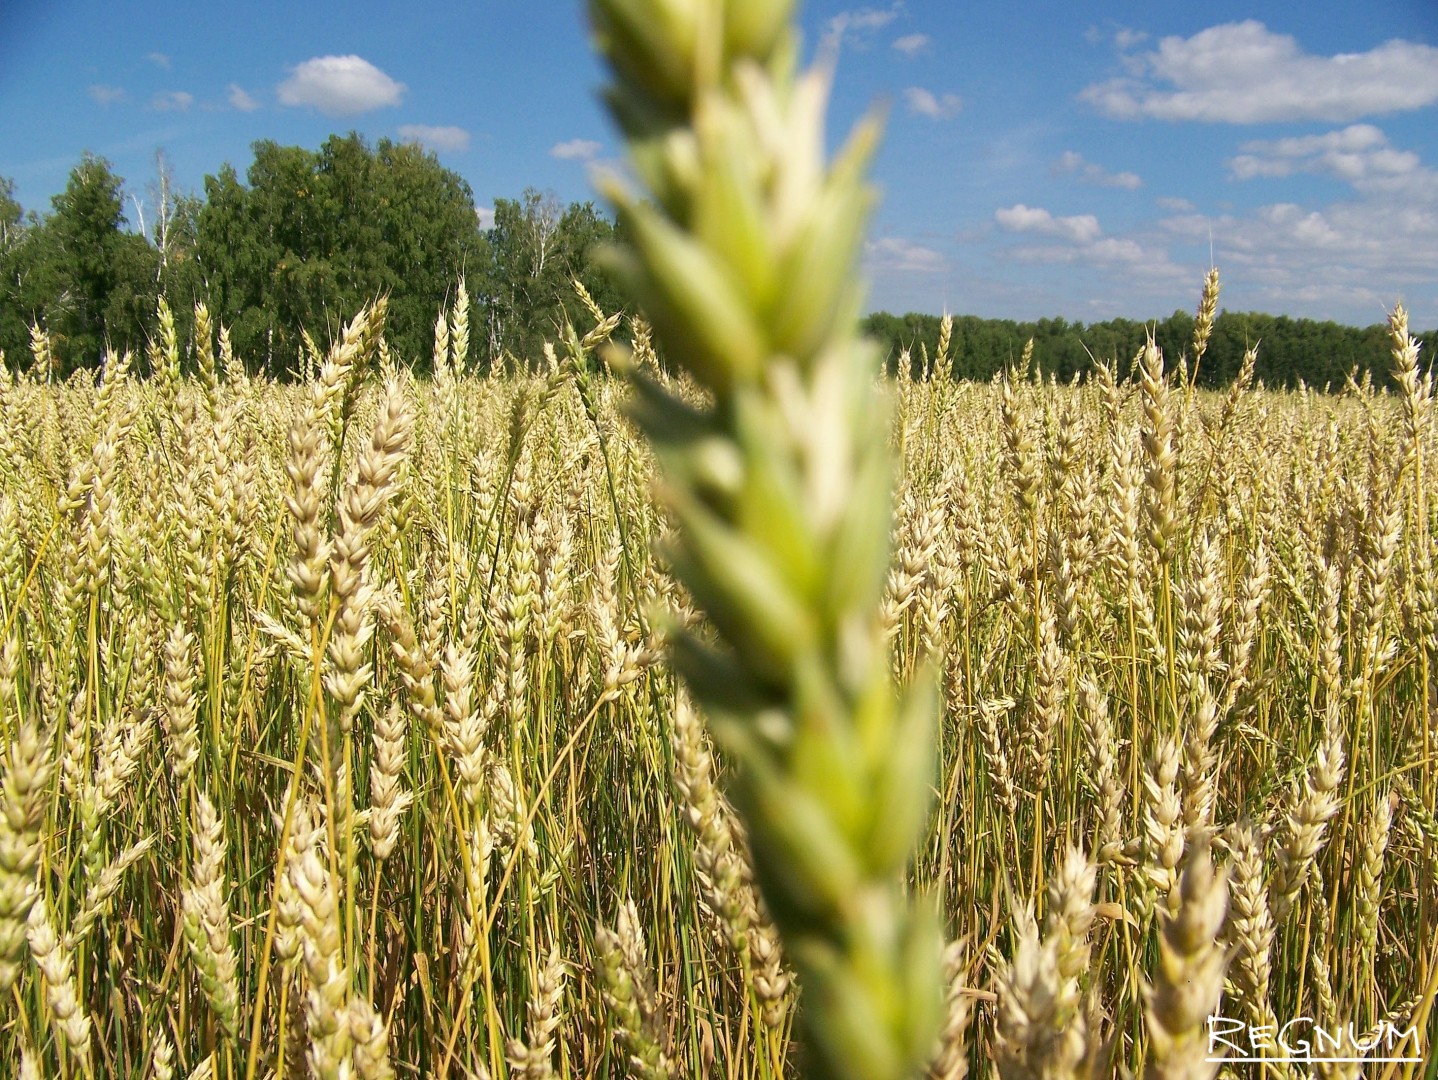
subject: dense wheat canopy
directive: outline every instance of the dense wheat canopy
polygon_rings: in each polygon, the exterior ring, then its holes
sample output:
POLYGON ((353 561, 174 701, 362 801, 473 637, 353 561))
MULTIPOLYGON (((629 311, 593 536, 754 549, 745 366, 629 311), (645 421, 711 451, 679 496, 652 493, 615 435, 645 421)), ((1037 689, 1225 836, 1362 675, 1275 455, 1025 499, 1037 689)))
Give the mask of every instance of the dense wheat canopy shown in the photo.
MULTIPOLYGON (((366 309, 301 384, 250 381, 215 340, 156 343, 160 377, 139 381, 112 355, 100 380, 47 381, 40 364, 0 384, 0 726, 5 744, 0 809, 0 1058, 24 1075, 342 1075, 793 1076, 790 1031, 801 1003, 751 875, 745 836, 724 797, 725 769, 661 659, 663 635, 677 624, 708 632, 656 554, 669 527, 651 494, 652 464, 595 352, 617 325, 599 313, 536 375, 481 379, 467 372, 464 320, 442 320, 433 381, 416 381, 389 366, 381 310, 366 309)), ((1400 393, 1191 392, 1156 350, 1102 364, 1076 386, 1034 382, 1021 367, 990 385, 905 380, 880 387, 896 404, 890 438, 902 461, 882 621, 896 682, 929 667, 942 676, 936 800, 911 877, 941 896, 953 990, 934 1075, 1201 1074, 1194 984, 1222 991, 1221 1013, 1255 1026, 1303 1016, 1357 1032, 1414 1031, 1393 1056, 1430 1054, 1438 883, 1432 668, 1438 646, 1430 389, 1399 325, 1394 344, 1400 393)), ((637 325, 638 363, 682 398, 700 392, 660 373, 637 325)))

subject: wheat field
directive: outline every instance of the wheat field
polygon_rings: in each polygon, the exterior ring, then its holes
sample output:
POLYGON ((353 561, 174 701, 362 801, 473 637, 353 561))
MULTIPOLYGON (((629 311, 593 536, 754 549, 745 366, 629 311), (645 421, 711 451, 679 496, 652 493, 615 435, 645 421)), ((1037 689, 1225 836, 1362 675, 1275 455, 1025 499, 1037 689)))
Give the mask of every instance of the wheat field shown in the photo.
MULTIPOLYGON (((5 744, 0 812, 0 1073, 24 1076, 780 1077, 801 1069, 791 1036, 804 1002, 754 884, 743 828, 723 796, 725 767, 663 658, 675 627, 705 632, 695 604, 666 568, 670 523, 654 498, 654 465, 601 358, 620 321, 601 312, 528 374, 473 374, 463 303, 437 320, 433 380, 400 371, 385 347, 382 305, 367 310, 291 385, 250 378, 202 311, 193 343, 161 332, 138 379, 128 356, 55 384, 42 333, 26 371, 0 383, 0 728, 5 744)), ((1029 355, 991 386, 911 378, 886 383, 899 470, 882 628, 896 682, 934 678, 941 698, 933 809, 907 880, 942 907, 949 995, 931 1076, 1193 1075, 1162 1066, 1207 1039, 1205 989, 1246 1032, 1300 1017, 1416 1060, 1431 1054, 1438 962, 1433 683, 1438 627, 1431 391, 1397 314, 1393 390, 1353 385, 1335 397, 1238 385, 1226 397, 1195 391, 1156 351, 1106 361, 1075 386, 1034 378, 1029 355)), ((1423 1076, 1412 1063, 1224 1066, 1236 1076, 1423 1076)), ((634 362, 683 398, 700 392, 661 373, 636 321, 634 362)), ((923 370, 943 372, 947 342, 923 343, 923 370)))

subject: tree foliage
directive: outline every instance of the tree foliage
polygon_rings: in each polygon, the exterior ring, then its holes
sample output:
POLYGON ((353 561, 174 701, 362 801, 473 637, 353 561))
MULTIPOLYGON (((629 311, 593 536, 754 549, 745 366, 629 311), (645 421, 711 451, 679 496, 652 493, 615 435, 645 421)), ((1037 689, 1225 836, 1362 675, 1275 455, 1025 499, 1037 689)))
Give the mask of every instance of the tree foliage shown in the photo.
POLYGON ((332 136, 316 150, 259 141, 244 175, 228 164, 204 180, 204 198, 176 192, 162 154, 146 200, 132 197, 137 229, 127 220, 122 182, 102 159, 85 156, 46 216, 24 215, 9 182, 0 177, 0 345, 17 363, 28 350, 29 327, 38 323, 50 332, 64 365, 96 364, 106 344, 140 351, 154 331, 157 300, 166 296, 185 337, 196 302, 206 302, 213 317, 228 327, 237 352, 250 365, 278 375, 294 369, 302 350, 302 329, 324 344, 358 308, 383 294, 389 300, 388 342, 400 360, 426 370, 431 360, 434 317, 454 300, 456 282, 464 275, 472 298, 473 363, 504 357, 535 362, 565 316, 577 317, 576 279, 609 311, 621 303, 590 255, 616 228, 591 202, 565 205, 530 188, 518 199, 497 199, 492 229, 481 229, 472 191, 464 180, 419 146, 382 139, 373 147, 355 133, 332 136))
POLYGON ((0 349, 17 359, 27 351, 31 324, 41 325, 50 335, 60 374, 97 363, 106 347, 141 352, 152 331, 157 300, 161 294, 170 296, 187 323, 186 305, 198 292, 191 267, 194 199, 172 207, 170 258, 144 234, 128 230, 123 198, 123 181, 104 159, 87 154, 72 171, 65 190, 53 198, 51 212, 43 217, 22 214, 8 184, 0 184, 0 349))
POLYGON ((616 226, 589 201, 562 207, 555 198, 529 187, 518 200, 499 199, 495 202, 493 227, 489 230, 478 294, 490 357, 538 358, 545 340, 555 341, 564 318, 582 326, 579 303, 572 283, 578 279, 605 312, 618 311, 624 300, 591 256, 597 247, 616 239, 616 226))
POLYGON ((14 197, 14 183, 8 178, 0 177, 0 252, 7 250, 11 244, 17 240, 22 226, 22 207, 14 197))
POLYGON ((14 183, 7 178, 0 177, 0 349, 18 355, 28 334, 27 311, 33 310, 30 298, 34 286, 31 264, 26 255, 32 236, 33 220, 27 221, 20 204, 14 197, 14 183))
POLYGON ((405 361, 428 362, 430 325, 459 275, 476 262, 482 240, 469 184, 416 144, 381 141, 372 149, 358 135, 332 136, 316 151, 259 141, 244 185, 229 165, 206 180, 206 199, 197 219, 196 255, 214 312, 230 326, 236 346, 244 355, 260 357, 270 370, 282 369, 299 356, 301 327, 317 335, 335 332, 361 305, 382 294, 390 298, 389 342, 405 361))
MULTIPOLYGON (((1331 322, 1247 312, 1222 312, 1217 316, 1211 337, 1195 376, 1200 387, 1227 386, 1238 374, 1247 348, 1258 345, 1255 377, 1270 386, 1295 386, 1301 381, 1311 387, 1339 389, 1356 368, 1360 379, 1367 373, 1380 385, 1387 383, 1392 362, 1388 332, 1381 324, 1362 329, 1331 322)), ((1150 323, 1121 318, 1087 325, 1052 317, 1030 322, 963 316, 954 317, 946 374, 957 378, 985 381, 1019 360, 1028 340, 1033 339, 1035 372, 1064 381, 1091 370, 1094 362, 1116 360, 1123 374, 1151 332, 1171 365, 1192 353, 1194 314, 1178 310, 1167 318, 1150 323)), ((912 313, 901 316, 879 311, 864 319, 864 330, 880 343, 890 370, 896 370, 907 351, 913 375, 920 375, 925 355, 932 357, 939 335, 940 316, 912 313)), ((1419 335, 1423 357, 1431 358, 1438 343, 1438 331, 1419 335)))

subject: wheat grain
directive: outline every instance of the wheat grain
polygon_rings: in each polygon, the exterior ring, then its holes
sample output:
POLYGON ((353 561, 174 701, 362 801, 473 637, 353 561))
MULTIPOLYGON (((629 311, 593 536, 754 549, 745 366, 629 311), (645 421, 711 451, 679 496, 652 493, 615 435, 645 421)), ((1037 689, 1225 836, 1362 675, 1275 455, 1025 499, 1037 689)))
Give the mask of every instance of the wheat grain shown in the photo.
POLYGON ((1215 1075, 1217 1067, 1208 1048, 1206 1023, 1219 1007, 1227 958, 1219 939, 1228 902, 1227 873, 1214 870, 1207 845, 1201 842, 1189 848, 1176 891, 1177 903, 1171 914, 1163 917, 1159 938, 1159 958, 1153 981, 1146 993, 1146 1013, 1149 1041, 1149 1067, 1145 1075, 1164 1080, 1201 1080, 1215 1075))
POLYGON ((203 793, 198 793, 194 802, 193 857, 190 882, 184 890, 182 900, 184 933, 191 957, 197 967, 204 992, 228 1036, 233 1040, 238 1034, 238 998, 237 961, 231 940, 231 927, 225 873, 226 844, 220 820, 209 798, 203 793))

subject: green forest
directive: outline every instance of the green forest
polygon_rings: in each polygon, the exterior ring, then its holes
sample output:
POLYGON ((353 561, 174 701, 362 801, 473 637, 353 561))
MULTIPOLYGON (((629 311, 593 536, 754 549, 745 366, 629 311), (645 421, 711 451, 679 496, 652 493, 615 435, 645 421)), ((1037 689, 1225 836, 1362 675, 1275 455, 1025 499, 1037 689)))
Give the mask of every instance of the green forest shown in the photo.
MULTIPOLYGON (((572 281, 579 280, 605 311, 619 310, 623 301, 592 255, 598 246, 616 238, 616 224, 591 202, 567 204, 530 188, 515 198, 495 198, 492 221, 481 221, 470 185, 417 144, 366 140, 355 133, 331 136, 316 150, 259 141, 243 178, 230 164, 204 179, 203 194, 176 192, 162 157, 143 197, 131 192, 104 159, 85 154, 44 213, 17 203, 12 182, 0 176, 0 352, 13 369, 27 362, 32 325, 48 332, 60 375, 98 364, 106 347, 142 354, 156 327, 158 299, 167 297, 185 340, 196 302, 228 329, 236 353, 256 372, 281 378, 300 369, 304 332, 326 337, 374 296, 389 297, 389 344, 402 361, 424 371, 431 355, 430 326, 463 275, 472 304, 473 354, 480 365, 532 363, 579 305, 572 281)), ((1192 337, 1193 314, 1181 311, 1149 323, 1122 319, 1084 324, 1057 318, 1027 322, 956 315, 944 372, 930 372, 940 316, 876 312, 863 321, 895 370, 907 352, 912 372, 985 381, 1017 359, 1032 338, 1037 371, 1067 382, 1098 359, 1133 357, 1151 331, 1168 356, 1180 357, 1192 337)), ((1222 310, 1196 381, 1223 386, 1238 372, 1246 347, 1259 342, 1256 376, 1269 385, 1340 386, 1354 370, 1383 380, 1390 365, 1387 329, 1222 310)), ((1420 335, 1430 357, 1438 333, 1420 335)))
POLYGON ((607 310, 622 303, 590 256, 596 245, 615 237, 614 224, 590 203, 564 205, 534 190, 494 202, 492 222, 483 228, 469 184, 416 144, 381 140, 373 146, 352 134, 331 137, 317 150, 258 141, 243 179, 229 164, 204 179, 204 195, 178 194, 163 170, 143 200, 127 197, 124 182, 105 160, 87 154, 76 166, 48 213, 24 212, 13 197, 13 184, 0 177, 0 345, 12 366, 29 352, 30 326, 37 323, 49 333, 61 373, 98 363, 106 346, 139 354, 155 328, 158 299, 167 297, 185 340, 196 302, 229 330, 235 351, 254 371, 279 376, 298 370, 303 332, 331 336, 364 304, 383 294, 388 300, 387 338, 399 359, 423 370, 432 355, 431 327, 441 306, 450 306, 462 274, 471 300, 476 352, 483 360, 538 357, 566 313, 580 309, 572 282, 577 278, 607 310))
MULTIPOLYGON (((1248 347, 1258 345, 1253 378, 1271 387, 1306 385, 1312 388, 1340 390, 1351 375, 1386 386, 1392 365, 1391 340, 1386 324, 1358 328, 1332 322, 1248 312, 1219 311, 1199 370, 1189 373, 1198 386, 1227 387, 1238 374, 1248 347)), ((1192 350, 1195 314, 1178 310, 1166 318, 1143 322, 1123 318, 1087 324, 1056 318, 1025 322, 954 315, 945 373, 959 379, 986 380, 1018 361, 1028 340, 1034 340, 1034 372, 1066 382, 1088 370, 1094 360, 1119 359, 1121 369, 1137 355, 1151 332, 1166 357, 1179 359, 1192 350)), ((933 374, 931 353, 939 336, 940 316, 912 313, 900 317, 879 311, 864 319, 864 330, 882 345, 891 371, 897 369, 907 351, 912 375, 933 374)), ((1438 331, 1416 334, 1426 364, 1438 342, 1438 331)))

